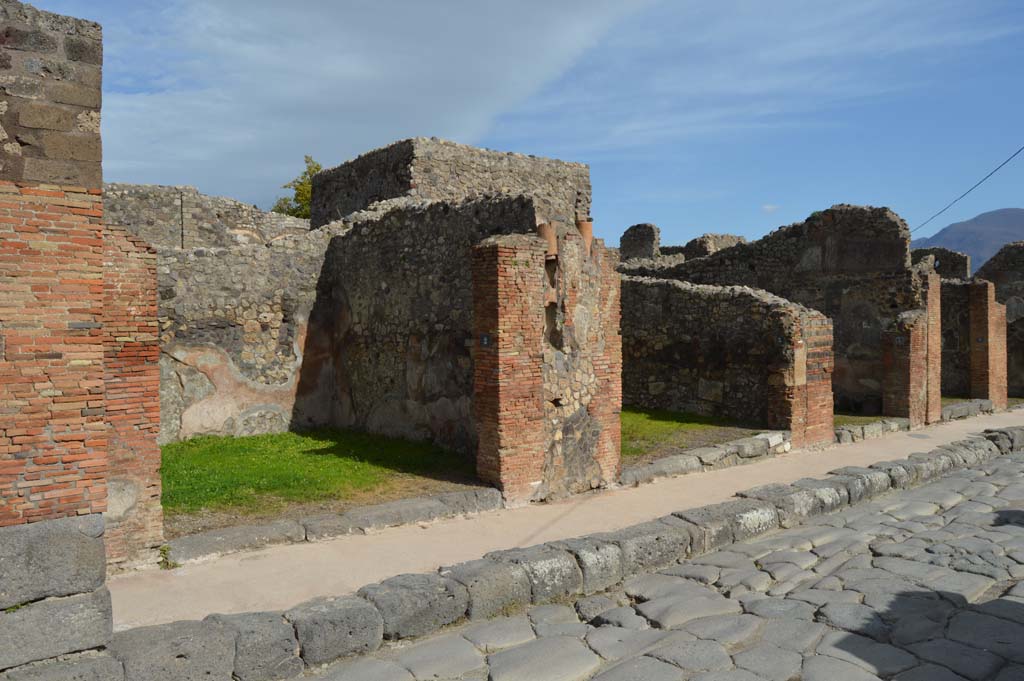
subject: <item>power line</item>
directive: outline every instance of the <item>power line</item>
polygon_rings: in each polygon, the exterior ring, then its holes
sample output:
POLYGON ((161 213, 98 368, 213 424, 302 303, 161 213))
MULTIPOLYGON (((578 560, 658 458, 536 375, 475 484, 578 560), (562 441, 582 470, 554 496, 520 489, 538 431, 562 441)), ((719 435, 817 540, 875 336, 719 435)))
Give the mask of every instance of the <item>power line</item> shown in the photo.
POLYGON ((1021 147, 994 169, 969 189, 911 231, 912 233, 925 226, 934 219, 939 216, 969 194, 1017 156, 1024 151, 1024 146, 1021 147))

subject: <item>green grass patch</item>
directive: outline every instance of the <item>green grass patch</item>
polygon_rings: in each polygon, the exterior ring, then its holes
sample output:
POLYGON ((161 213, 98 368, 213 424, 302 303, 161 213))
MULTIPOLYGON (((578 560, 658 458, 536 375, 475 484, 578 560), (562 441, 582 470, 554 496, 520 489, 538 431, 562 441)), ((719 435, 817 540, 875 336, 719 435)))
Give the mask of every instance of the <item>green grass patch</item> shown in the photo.
POLYGON ((1008 397, 1008 407, 1014 407, 1019 405, 1024 404, 1024 397, 1008 397))
POLYGON ((291 502, 342 500, 388 488, 392 483, 418 476, 449 480, 473 478, 473 464, 465 457, 427 443, 417 443, 375 435, 337 430, 325 430, 303 433, 285 433, 247 437, 200 437, 162 447, 163 507, 168 514, 195 513, 204 509, 227 509, 243 512, 264 512, 291 502))
POLYGON ((882 420, 886 417, 879 415, 867 415, 851 413, 834 413, 834 426, 838 428, 842 426, 859 426, 874 423, 882 420))
POLYGON ((947 406, 964 402, 970 401, 972 399, 968 397, 953 396, 949 396, 943 395, 941 398, 941 402, 942 406, 947 406))
POLYGON ((745 427, 727 419, 690 413, 659 410, 642 410, 624 407, 621 414, 622 450, 623 457, 636 457, 648 454, 664 445, 685 448, 714 444, 746 436, 745 427))

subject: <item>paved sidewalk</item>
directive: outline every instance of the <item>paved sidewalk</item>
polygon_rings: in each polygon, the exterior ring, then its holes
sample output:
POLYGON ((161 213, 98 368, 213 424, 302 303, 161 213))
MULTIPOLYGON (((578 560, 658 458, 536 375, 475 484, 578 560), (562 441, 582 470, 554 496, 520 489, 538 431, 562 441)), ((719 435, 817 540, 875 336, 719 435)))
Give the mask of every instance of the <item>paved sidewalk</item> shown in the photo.
POLYGON ((231 555, 169 571, 150 570, 116 576, 110 580, 116 630, 187 619, 200 619, 208 614, 285 609, 316 596, 349 594, 362 586, 396 574, 433 571, 440 566, 475 559, 492 550, 524 546, 596 532, 614 530, 688 508, 729 500, 736 492, 770 482, 790 482, 805 477, 819 477, 836 468, 906 457, 993 427, 1024 425, 1024 411, 1015 411, 934 426, 926 429, 818 451, 800 452, 744 466, 662 480, 652 484, 576 497, 559 503, 536 505, 437 522, 423 527, 409 526, 392 528, 369 535, 352 535, 325 542, 283 545, 249 553, 231 555))
POLYGON ((473 623, 410 645, 386 647, 372 656, 337 663, 322 676, 323 681, 421 681, 440 678, 467 681, 775 681, 1022 681, 1024 672, 1024 456, 1021 452, 953 473, 927 486, 895 493, 757 540, 738 543, 661 571, 632 577, 617 591, 582 598, 568 605, 539 605, 520 615, 473 623))

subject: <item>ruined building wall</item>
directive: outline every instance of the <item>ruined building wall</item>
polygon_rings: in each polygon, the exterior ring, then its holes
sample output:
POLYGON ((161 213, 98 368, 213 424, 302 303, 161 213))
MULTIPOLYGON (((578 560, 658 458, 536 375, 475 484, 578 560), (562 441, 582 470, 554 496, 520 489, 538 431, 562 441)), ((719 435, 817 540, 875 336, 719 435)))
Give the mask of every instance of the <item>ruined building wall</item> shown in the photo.
POLYGON ((521 194, 533 197, 539 213, 545 220, 571 224, 578 218, 590 215, 591 189, 588 166, 582 164, 476 148, 444 140, 420 137, 401 141, 367 153, 337 167, 320 172, 313 178, 312 227, 316 228, 368 207, 374 202, 401 197, 454 201, 485 193, 521 194))
MULTIPOLYGON (((102 650, 112 636, 110 596, 104 585, 103 511, 107 508, 108 426, 105 420, 104 359, 104 253, 99 124, 102 36, 99 24, 44 12, 11 0, 0 0, 0 149, 0 567, 0 673, 35 661, 52 660, 46 667, 29 672, 39 678, 71 678, 75 660, 54 659, 77 651, 102 650)), ((87 662, 96 678, 123 679, 121 666, 102 653, 87 662)))
POLYGON ((642 259, 656 258, 660 256, 660 229, 652 223, 639 223, 628 228, 622 235, 620 239, 619 251, 621 260, 642 259))
POLYGON ((994 284, 996 299, 1005 306, 1007 325, 1007 379, 1009 396, 1024 397, 1024 241, 1007 244, 978 270, 975 278, 990 281, 994 284))
POLYGON ((833 441, 831 322, 822 314, 763 291, 748 288, 696 285, 684 282, 625 276, 622 284, 623 400, 626 405, 719 416, 768 428, 790 430, 797 445, 833 441))
MULTIPOLYGON (((837 407, 875 413, 882 412, 882 379, 886 369, 881 336, 901 312, 925 308, 926 302, 927 275, 910 265, 909 232, 904 221, 886 208, 867 208, 841 205, 812 214, 805 222, 778 229, 758 241, 734 246, 702 258, 659 267, 657 261, 622 267, 623 273, 717 285, 742 285, 765 290, 821 312, 833 320, 835 361, 833 385, 837 407)), ((937 352, 933 361, 941 361, 937 352)))
POLYGON ((933 267, 942 279, 954 279, 963 280, 971 278, 971 260, 969 255, 941 247, 912 249, 911 254, 913 264, 918 264, 929 257, 933 258, 933 267))
POLYGON ((971 283, 960 279, 944 279, 941 285, 942 374, 941 381, 943 396, 969 398, 971 369, 970 363, 971 335, 970 303, 969 297, 971 283))
POLYGON ((509 501, 553 498, 602 486, 617 480, 620 465, 621 355, 619 280, 615 253, 598 240, 589 247, 578 233, 568 230, 559 235, 557 253, 546 255, 545 241, 526 235, 495 236, 475 246, 473 260, 474 348, 474 414, 479 437, 477 465, 480 478, 496 483, 509 501))
POLYGON ((161 402, 161 444, 204 434, 245 435, 286 431, 292 420, 308 321, 331 232, 325 230, 285 236, 267 245, 255 244, 231 248, 159 249, 159 286, 161 402))
POLYGON ((195 187, 186 186, 139 185, 108 182, 105 186, 105 204, 108 223, 123 226, 152 245, 167 248, 230 247, 240 244, 268 243, 289 234, 300 234, 309 230, 309 221, 260 209, 229 198, 210 196, 199 193, 195 187))
POLYGON ((332 424, 418 440, 432 440, 444 446, 468 453, 475 451, 476 435, 471 412, 473 377, 471 354, 473 309, 470 258, 472 245, 495 233, 533 233, 537 219, 532 201, 523 197, 482 197, 455 203, 394 199, 348 217, 327 251, 306 338, 294 422, 300 426, 332 424))
POLYGON ((104 232, 103 323, 107 338, 104 350, 104 378, 106 393, 106 420, 110 426, 108 445, 109 471, 106 539, 108 563, 123 566, 157 561, 156 549, 163 543, 163 521, 161 501, 161 455, 157 440, 160 427, 160 383, 157 302, 156 252, 141 239, 121 228, 107 225, 104 232))
POLYGON ((681 253, 688 259, 704 257, 738 244, 748 243, 744 237, 736 235, 707 233, 693 239, 681 247, 666 247, 665 254, 670 255, 681 253))

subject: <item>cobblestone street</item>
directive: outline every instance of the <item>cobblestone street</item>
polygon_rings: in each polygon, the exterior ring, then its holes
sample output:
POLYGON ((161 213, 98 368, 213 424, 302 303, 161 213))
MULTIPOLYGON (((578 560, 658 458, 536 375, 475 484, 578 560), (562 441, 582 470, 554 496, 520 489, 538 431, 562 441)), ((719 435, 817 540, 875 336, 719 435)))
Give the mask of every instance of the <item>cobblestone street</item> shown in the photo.
POLYGON ((950 474, 924 486, 896 492, 809 522, 627 580, 622 589, 556 605, 536 606, 524 614, 472 624, 416 644, 379 651, 375 657, 340 664, 326 673, 331 680, 491 679, 495 681, 678 681, 683 678, 704 681, 867 681, 878 678, 905 681, 1024 681, 1024 454, 1017 453, 950 474))

